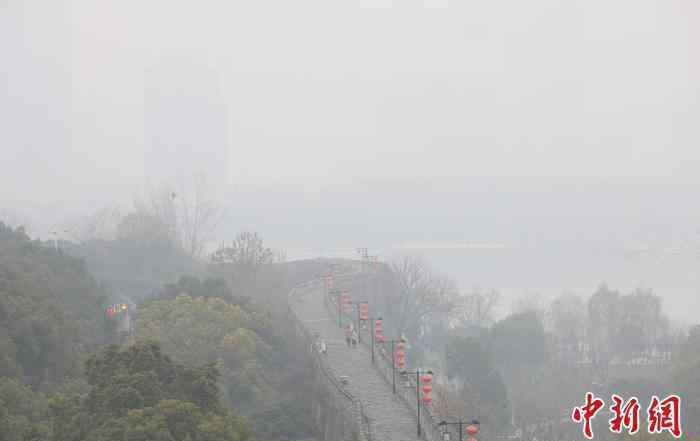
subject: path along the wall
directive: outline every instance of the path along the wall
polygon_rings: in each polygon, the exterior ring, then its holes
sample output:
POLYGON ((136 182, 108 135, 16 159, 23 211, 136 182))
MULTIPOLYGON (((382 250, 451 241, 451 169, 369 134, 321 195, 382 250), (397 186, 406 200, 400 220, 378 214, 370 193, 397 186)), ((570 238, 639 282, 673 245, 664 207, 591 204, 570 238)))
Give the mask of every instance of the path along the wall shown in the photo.
POLYGON ((333 376, 344 383, 343 387, 356 399, 361 403, 363 413, 369 421, 373 441, 417 441, 422 438, 417 435, 415 412, 410 409, 406 400, 392 393, 392 388, 382 373, 371 361, 370 353, 366 346, 360 345, 356 348, 350 348, 346 345, 343 330, 338 327, 337 316, 333 317, 324 303, 324 292, 322 284, 318 283, 311 289, 307 289, 290 299, 291 307, 295 315, 312 335, 318 335, 327 341, 327 354, 323 356, 327 361, 333 376))

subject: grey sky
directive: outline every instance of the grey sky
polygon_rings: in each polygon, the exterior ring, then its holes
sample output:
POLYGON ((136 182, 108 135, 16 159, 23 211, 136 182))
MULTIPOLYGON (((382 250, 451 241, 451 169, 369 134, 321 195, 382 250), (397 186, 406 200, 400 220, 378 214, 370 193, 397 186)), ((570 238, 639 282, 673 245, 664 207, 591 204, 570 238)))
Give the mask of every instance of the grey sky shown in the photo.
POLYGON ((5 0, 0 6, 0 151, 2 155, 0 205, 49 207, 46 217, 91 210, 112 201, 128 204, 145 186, 196 166, 216 176, 236 216, 231 229, 254 226, 284 244, 319 247, 323 241, 344 244, 364 239, 380 246, 414 240, 527 242, 529 236, 561 242, 602 241, 648 243, 662 237, 692 237, 699 223, 700 116, 700 3, 694 0, 450 1, 175 1, 5 0))

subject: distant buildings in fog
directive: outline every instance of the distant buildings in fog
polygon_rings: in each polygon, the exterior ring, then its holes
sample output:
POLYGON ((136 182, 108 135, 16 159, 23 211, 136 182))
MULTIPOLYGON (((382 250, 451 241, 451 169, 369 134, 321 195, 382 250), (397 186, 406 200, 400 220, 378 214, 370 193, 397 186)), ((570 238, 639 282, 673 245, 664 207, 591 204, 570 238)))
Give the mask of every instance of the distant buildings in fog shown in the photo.
POLYGON ((228 137, 226 105, 222 93, 218 73, 195 58, 184 56, 168 56, 158 60, 146 70, 144 81, 144 167, 148 183, 155 184, 203 173, 207 176, 207 181, 220 188, 226 182, 228 137))

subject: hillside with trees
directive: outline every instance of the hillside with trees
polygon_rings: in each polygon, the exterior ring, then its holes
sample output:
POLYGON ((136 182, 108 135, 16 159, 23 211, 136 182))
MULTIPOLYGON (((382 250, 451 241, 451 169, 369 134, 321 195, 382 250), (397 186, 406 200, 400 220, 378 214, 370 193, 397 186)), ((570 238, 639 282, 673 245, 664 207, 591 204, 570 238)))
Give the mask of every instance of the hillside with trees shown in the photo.
POLYGON ((21 228, 13 230, 0 222, 0 376, 9 377, 43 390, 49 389, 61 383, 65 378, 78 375, 80 358, 101 344, 108 343, 111 333, 111 323, 105 319, 102 311, 109 298, 105 290, 92 278, 83 262, 28 237, 21 228))

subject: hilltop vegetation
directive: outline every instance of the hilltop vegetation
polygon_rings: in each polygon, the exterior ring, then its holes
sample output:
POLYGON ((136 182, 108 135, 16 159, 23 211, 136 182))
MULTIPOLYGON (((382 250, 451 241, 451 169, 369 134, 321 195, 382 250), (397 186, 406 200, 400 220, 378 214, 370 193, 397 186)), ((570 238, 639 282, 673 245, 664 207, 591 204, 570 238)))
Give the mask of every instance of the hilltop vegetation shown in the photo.
POLYGON ((45 389, 55 386, 68 377, 78 375, 79 357, 104 342, 110 334, 110 323, 104 320, 102 308, 108 298, 107 294, 89 274, 83 262, 68 256, 29 238, 22 229, 13 230, 0 222, 0 376, 15 378, 34 387, 45 389))
POLYGON ((133 297, 147 296, 134 310, 135 343, 106 346, 117 341, 114 322, 103 314, 118 279, 121 294, 129 296, 129 269, 141 261, 128 258, 140 254, 139 260, 159 260, 153 253, 176 253, 165 237, 147 231, 152 247, 137 227, 115 240, 91 241, 89 246, 108 263, 102 267, 113 280, 104 288, 88 271, 100 266, 71 256, 79 248, 62 242, 59 247, 31 239, 21 230, 0 227, 0 441, 166 440, 189 441, 247 440, 254 435, 260 440, 305 439, 312 435, 305 395, 306 363, 294 342, 286 339, 282 323, 275 319, 283 310, 278 299, 287 292, 285 272, 273 263, 272 254, 255 234, 242 233, 230 246, 221 249, 212 265, 199 264, 200 269, 211 276, 201 278, 186 268, 160 261, 168 271, 136 273, 141 287, 158 286, 155 297, 137 289, 133 297), (110 268, 124 272, 115 277, 110 268))
POLYGON ((220 401, 217 381, 219 373, 215 365, 209 364, 189 368, 172 361, 156 343, 140 343, 122 347, 110 345, 90 357, 85 364, 85 381, 67 384, 48 395, 33 392, 15 380, 0 378, 0 441, 80 441, 84 440, 107 441, 145 441, 149 440, 170 441, 247 441, 253 437, 246 420, 231 413, 220 401))

